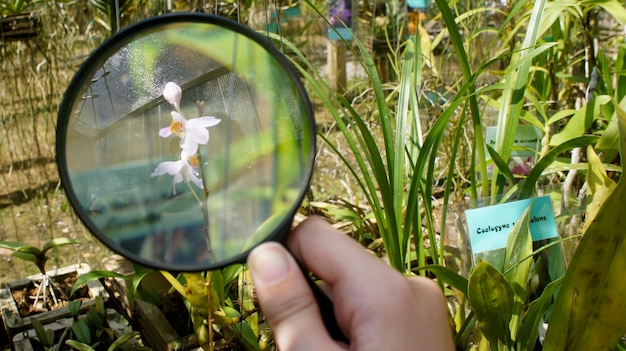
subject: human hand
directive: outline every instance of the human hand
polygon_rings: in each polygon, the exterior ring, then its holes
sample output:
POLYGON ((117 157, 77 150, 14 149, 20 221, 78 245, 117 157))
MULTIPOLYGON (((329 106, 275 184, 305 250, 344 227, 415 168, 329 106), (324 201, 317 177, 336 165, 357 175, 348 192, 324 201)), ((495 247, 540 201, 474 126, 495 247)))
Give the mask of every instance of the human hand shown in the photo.
POLYGON ((321 218, 309 218, 297 227, 288 237, 286 244, 291 254, 281 245, 273 242, 261 244, 252 251, 248 258, 248 265, 262 310, 274 334, 277 345, 281 351, 302 350, 344 350, 348 347, 331 339, 324 325, 315 299, 293 255, 325 283, 325 289, 334 303, 335 316, 343 332, 350 341, 350 350, 454 350, 444 297, 438 286, 429 279, 420 277, 407 277, 370 254, 350 238, 340 233, 321 218))

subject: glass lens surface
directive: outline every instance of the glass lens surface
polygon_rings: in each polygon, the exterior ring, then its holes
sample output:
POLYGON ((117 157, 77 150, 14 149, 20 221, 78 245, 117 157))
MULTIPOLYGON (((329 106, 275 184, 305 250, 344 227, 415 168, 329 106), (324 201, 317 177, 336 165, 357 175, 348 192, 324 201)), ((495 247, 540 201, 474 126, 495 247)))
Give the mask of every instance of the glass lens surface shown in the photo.
POLYGON ((176 270, 207 269, 240 260, 254 245, 275 235, 278 229, 289 224, 309 183, 314 153, 314 127, 308 99, 292 70, 285 69, 285 60, 247 32, 204 21, 166 21, 123 36, 98 52, 99 58, 89 58, 68 90, 60 112, 59 128, 62 142, 60 169, 66 190, 75 209, 83 221, 105 244, 129 258, 148 265, 176 270))

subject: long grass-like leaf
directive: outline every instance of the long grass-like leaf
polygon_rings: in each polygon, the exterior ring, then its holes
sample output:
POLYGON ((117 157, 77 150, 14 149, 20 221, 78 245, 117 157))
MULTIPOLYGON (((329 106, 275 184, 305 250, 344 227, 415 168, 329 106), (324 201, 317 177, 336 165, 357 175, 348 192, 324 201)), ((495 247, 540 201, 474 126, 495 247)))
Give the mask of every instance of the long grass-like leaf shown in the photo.
MULTIPOLYGON (((451 42, 457 55, 459 65, 466 83, 474 81, 475 76, 472 72, 462 37, 454 16, 446 0, 435 0, 449 33, 451 42)), ((477 98, 474 94, 475 90, 474 83, 467 87, 469 94, 469 104, 474 130, 474 136, 476 145, 484 145, 484 140, 477 98)), ((477 146, 474 150, 477 154, 479 165, 478 169, 473 172, 474 174, 479 173, 483 175, 487 175, 487 168, 484 148, 477 146)), ((478 196, 475 182, 472 182, 471 187, 472 194, 475 199, 478 196)), ((486 182, 482 182, 482 194, 488 194, 488 187, 486 182)))
MULTIPOLYGON (((450 103, 449 107, 441 114, 429 132, 425 139, 417 160, 414 166, 413 176, 409 187, 408 194, 408 199, 417 199, 418 195, 421 191, 424 202, 419 202, 414 200, 407 202, 406 213, 406 218, 417 218, 419 215, 419 205, 424 204, 427 216, 431 214, 430 201, 432 183, 427 182, 422 186, 424 180, 422 175, 427 174, 427 165, 433 163, 439 143, 445 131, 446 126, 454 115, 458 107, 462 105, 466 100, 465 95, 467 91, 474 85, 473 79, 464 84, 450 103)), ((421 247, 421 233, 413 235, 416 247, 421 247)), ((431 166, 429 170, 431 177, 433 170, 431 166)), ((405 231, 409 229, 405 227, 405 231)))
MULTIPOLYGON (((513 54, 511 64, 508 68, 508 73, 505 78, 509 85, 503 91, 500 100, 500 104, 498 117, 495 149, 502 159, 507 160, 510 158, 521 113, 524 101, 525 88, 529 80, 529 75, 531 64, 531 59, 539 53, 531 49, 536 45, 541 23, 541 20, 546 2, 545 0, 535 1, 532 11, 524 41, 522 42, 521 50, 513 54)), ((497 181, 499 172, 495 168, 492 176, 496 181, 492 183, 491 190, 491 195, 493 199, 502 192, 503 188, 497 181)))

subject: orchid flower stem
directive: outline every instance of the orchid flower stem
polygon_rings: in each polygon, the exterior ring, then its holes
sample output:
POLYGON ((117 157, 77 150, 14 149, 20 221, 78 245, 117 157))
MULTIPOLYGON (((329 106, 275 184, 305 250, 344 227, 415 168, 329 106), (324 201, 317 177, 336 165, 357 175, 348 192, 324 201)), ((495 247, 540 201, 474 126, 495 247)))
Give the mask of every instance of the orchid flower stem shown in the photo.
POLYGON ((201 152, 198 149, 196 156, 198 160, 199 170, 200 176, 203 186, 203 195, 205 200, 207 199, 209 195, 209 191, 206 185, 207 185, 206 175, 204 170, 201 152))
POLYGON ((209 189, 208 191, 206 176, 203 165, 204 165, 201 153, 198 149, 196 156, 198 160, 200 178, 202 182, 203 186, 203 194, 204 200, 200 202, 204 218, 205 238, 207 246, 208 253, 213 260, 217 262, 217 258, 212 248, 211 242, 209 234, 209 216, 207 206, 207 201, 209 194, 209 189))
POLYGON ((202 201, 198 195, 196 193, 191 185, 191 182, 187 181, 185 181, 186 184, 190 190, 190 191, 193 195, 196 200, 201 207, 202 207, 202 201))

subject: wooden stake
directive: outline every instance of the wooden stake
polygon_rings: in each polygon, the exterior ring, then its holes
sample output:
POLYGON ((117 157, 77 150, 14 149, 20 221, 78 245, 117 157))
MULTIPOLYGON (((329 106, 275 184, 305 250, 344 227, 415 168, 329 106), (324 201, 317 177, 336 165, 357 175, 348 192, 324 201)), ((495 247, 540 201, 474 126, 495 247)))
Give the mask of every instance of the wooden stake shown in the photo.
POLYGON ((346 60, 346 47, 344 42, 339 40, 329 40, 327 47, 327 62, 329 69, 329 73, 330 85, 333 90, 338 93, 344 93, 347 85, 346 60))

